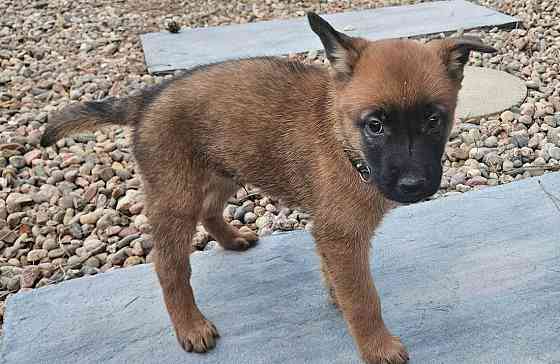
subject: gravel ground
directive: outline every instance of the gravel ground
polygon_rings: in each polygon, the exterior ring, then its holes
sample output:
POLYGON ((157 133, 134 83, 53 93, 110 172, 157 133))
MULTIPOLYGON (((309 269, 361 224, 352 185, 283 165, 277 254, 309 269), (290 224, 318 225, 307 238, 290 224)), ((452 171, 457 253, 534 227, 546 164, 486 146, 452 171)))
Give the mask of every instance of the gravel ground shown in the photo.
MULTIPOLYGON (((142 189, 127 142, 127 132, 119 128, 59 141, 56 148, 40 149, 38 143, 48 113, 74 101, 94 100, 110 95, 123 96, 164 79, 146 74, 138 35, 145 32, 163 30, 171 19, 185 27, 210 26, 300 16, 306 11, 330 12, 418 2, 414 1, 251 1, 160 1, 154 5, 144 1, 57 1, 3 0, 0 4, 0 129, 0 324, 3 316, 3 301, 10 294, 81 276, 149 262, 152 245, 143 205, 142 189)), ((560 0, 484 0, 479 3, 522 18, 524 27, 513 30, 488 29, 477 33, 488 43, 501 50, 496 56, 473 55, 470 64, 505 70, 525 80, 530 90, 526 103, 494 117, 459 122, 453 131, 444 161, 445 171, 441 191, 434 197, 497 185, 558 169, 560 165, 560 79, 558 75, 560 54, 560 0)), ((248 187, 240 190, 224 211, 225 218, 236 226, 246 225, 264 235, 273 231, 306 228, 309 217, 306 213, 279 206, 276 201, 248 187)), ((193 243, 200 250, 217 246, 201 226, 193 243)), ((303 55, 288 55, 306 62, 324 63, 321 53, 311 52, 303 55)))

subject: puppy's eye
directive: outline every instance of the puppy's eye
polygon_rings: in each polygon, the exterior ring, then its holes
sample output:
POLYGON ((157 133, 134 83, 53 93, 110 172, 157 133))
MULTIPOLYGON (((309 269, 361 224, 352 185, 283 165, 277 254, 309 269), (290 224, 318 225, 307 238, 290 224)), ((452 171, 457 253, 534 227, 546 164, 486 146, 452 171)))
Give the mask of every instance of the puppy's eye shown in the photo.
POLYGON ((439 127, 441 120, 441 115, 438 113, 432 113, 434 114, 430 114, 427 118, 428 124, 428 129, 432 129, 430 130, 436 129, 439 127))
POLYGON ((368 135, 375 136, 383 135, 384 131, 383 123, 381 119, 375 116, 370 116, 365 119, 364 129, 368 135))

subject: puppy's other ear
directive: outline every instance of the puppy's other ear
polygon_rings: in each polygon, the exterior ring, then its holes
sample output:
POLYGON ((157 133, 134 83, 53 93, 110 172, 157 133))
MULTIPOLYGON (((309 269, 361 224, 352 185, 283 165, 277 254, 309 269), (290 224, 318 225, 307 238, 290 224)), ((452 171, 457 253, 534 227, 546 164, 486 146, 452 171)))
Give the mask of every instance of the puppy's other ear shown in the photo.
POLYGON ((309 12, 307 15, 311 29, 318 35, 324 47, 328 59, 332 67, 340 77, 350 77, 354 67, 359 57, 359 52, 365 42, 360 39, 350 37, 337 31, 325 20, 313 12, 309 12))
POLYGON ((456 81, 461 82, 463 78, 463 71, 465 66, 468 61, 471 50, 483 53, 494 53, 498 51, 494 48, 483 44, 481 38, 470 36, 465 36, 458 38, 451 38, 429 42, 436 46, 443 63, 447 68, 449 76, 456 81))

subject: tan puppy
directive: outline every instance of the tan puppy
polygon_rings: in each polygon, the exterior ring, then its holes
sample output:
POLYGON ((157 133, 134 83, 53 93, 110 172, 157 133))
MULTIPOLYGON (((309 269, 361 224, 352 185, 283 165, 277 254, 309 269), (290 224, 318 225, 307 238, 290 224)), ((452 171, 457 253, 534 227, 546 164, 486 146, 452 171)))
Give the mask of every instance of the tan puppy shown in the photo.
POLYGON ((428 197, 438 190, 442 173, 441 158, 452 124, 464 66, 471 51, 495 52, 475 38, 445 39, 424 44, 409 40, 389 40, 373 42, 340 34, 315 13, 307 15, 312 29, 321 38, 332 69, 306 65, 280 58, 260 58, 232 61, 192 69, 185 75, 133 97, 72 105, 50 120, 41 143, 46 146, 71 133, 113 124, 126 125, 133 129, 134 154, 144 181, 148 213, 155 243, 155 266, 178 341, 186 351, 205 352, 215 346, 218 331, 197 308, 191 286, 189 256, 195 226, 199 220, 224 249, 246 250, 258 239, 249 229, 240 231, 225 223, 222 217, 223 206, 242 182, 252 184, 294 206, 304 207, 314 218, 313 232, 327 285, 342 312, 363 359, 368 363, 405 363, 409 356, 397 336, 392 336, 382 320, 380 302, 369 269, 370 239, 389 206, 388 200, 410 203, 428 197))

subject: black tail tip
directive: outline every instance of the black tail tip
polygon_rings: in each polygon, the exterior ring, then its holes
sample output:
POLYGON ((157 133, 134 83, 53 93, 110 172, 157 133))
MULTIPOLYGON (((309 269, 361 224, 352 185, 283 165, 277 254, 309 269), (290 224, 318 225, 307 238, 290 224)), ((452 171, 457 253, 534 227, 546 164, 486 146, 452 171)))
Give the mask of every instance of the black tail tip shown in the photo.
POLYGON ((308 12, 307 11, 306 15, 309 23, 312 24, 316 22, 321 20, 320 16, 314 12, 310 12, 312 11, 308 12))

